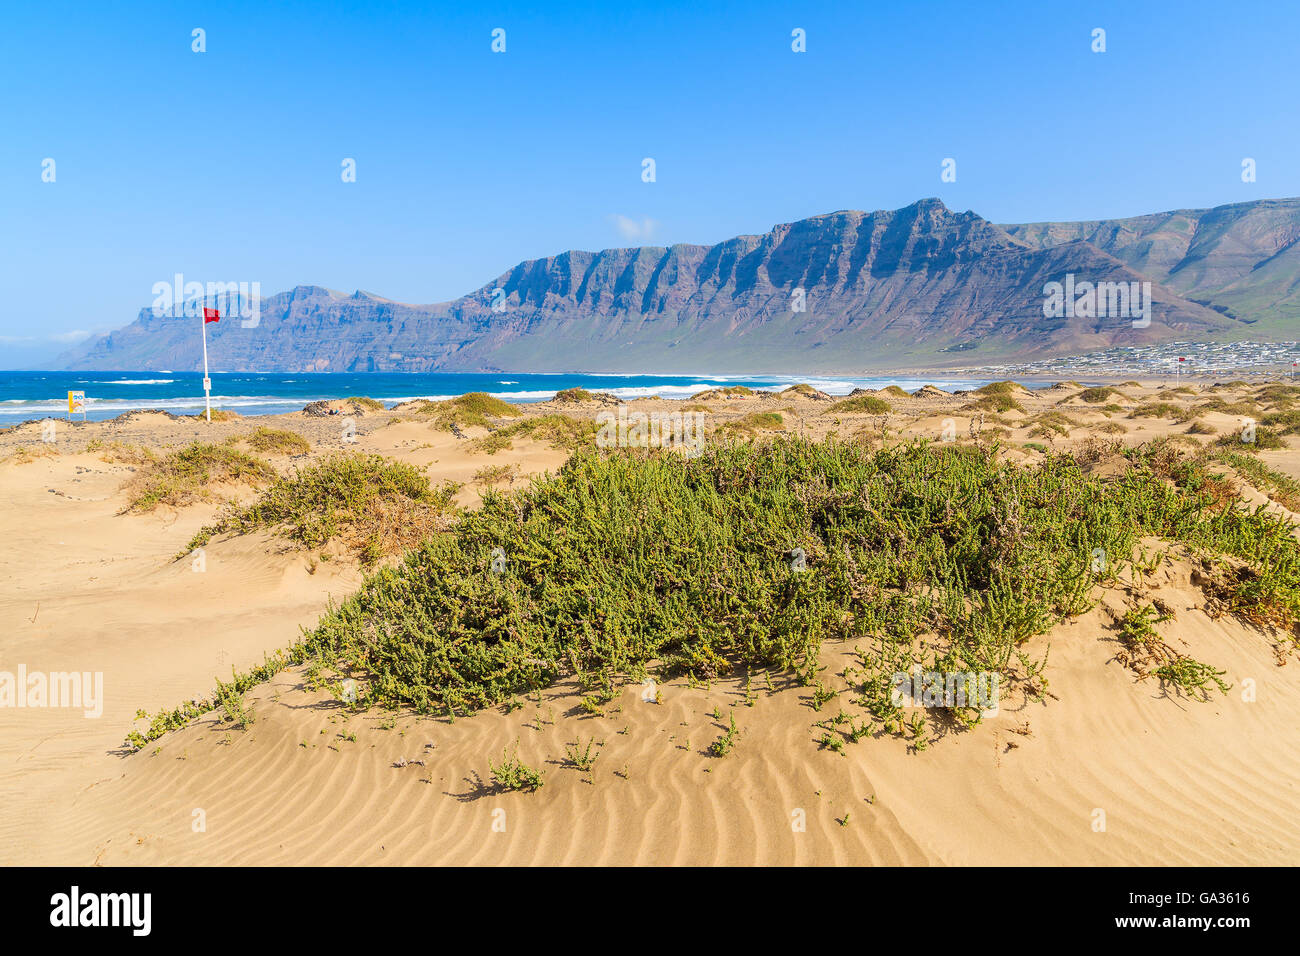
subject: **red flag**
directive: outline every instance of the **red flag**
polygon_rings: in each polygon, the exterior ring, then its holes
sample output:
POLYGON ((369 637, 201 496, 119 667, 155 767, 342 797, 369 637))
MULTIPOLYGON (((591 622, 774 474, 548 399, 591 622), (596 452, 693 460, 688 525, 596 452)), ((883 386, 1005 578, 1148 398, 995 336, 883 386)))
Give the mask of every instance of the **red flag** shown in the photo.
POLYGON ((211 322, 219 322, 220 318, 219 311, 216 309, 211 309, 204 307, 203 312, 205 324, 211 322))

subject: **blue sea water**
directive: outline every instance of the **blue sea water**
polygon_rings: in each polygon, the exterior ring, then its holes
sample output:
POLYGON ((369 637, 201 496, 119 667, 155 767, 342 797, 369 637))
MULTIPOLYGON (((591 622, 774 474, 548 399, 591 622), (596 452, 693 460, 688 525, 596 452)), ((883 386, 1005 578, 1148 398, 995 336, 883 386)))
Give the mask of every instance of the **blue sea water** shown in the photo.
MULTIPOLYGON (((526 373, 212 373, 212 407, 235 411, 244 416, 279 414, 294 411, 315 400, 364 395, 391 405, 416 398, 440 400, 475 391, 484 391, 510 402, 544 401, 562 389, 578 387, 611 393, 627 400, 651 395, 683 399, 703 389, 740 384, 759 390, 779 390, 802 381, 833 395, 843 395, 858 387, 874 389, 896 384, 910 392, 928 383, 944 389, 979 387, 988 381, 926 378, 833 378, 801 376, 703 376, 542 374, 526 373)), ((137 409, 163 409, 176 414, 193 414, 203 409, 202 373, 147 371, 0 371, 0 425, 67 415, 67 391, 85 391, 87 419, 104 420, 137 409)))

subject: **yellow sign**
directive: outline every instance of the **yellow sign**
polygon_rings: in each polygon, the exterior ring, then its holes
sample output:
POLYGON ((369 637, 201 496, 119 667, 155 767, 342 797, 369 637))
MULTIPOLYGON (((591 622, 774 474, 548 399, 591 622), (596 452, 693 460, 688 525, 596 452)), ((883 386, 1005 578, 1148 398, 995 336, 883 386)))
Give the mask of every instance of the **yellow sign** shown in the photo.
POLYGON ((85 415, 85 391, 73 391, 71 390, 67 392, 68 398, 68 412, 69 416, 78 413, 85 415))

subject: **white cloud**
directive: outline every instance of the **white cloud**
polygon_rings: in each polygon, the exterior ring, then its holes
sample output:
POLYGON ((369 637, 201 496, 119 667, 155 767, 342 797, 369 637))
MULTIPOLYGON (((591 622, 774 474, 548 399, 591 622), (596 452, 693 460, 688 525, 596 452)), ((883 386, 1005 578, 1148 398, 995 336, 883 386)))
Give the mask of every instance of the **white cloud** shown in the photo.
POLYGON ((647 218, 638 221, 622 215, 616 214, 610 217, 618 231, 624 239, 633 242, 645 242, 649 240, 657 229, 659 223, 654 220, 647 218))

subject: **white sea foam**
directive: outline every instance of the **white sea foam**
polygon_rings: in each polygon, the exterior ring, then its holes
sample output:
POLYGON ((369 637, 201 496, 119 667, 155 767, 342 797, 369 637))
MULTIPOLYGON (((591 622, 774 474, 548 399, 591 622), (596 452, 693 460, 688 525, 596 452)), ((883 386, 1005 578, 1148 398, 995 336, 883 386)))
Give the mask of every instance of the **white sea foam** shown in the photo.
POLYGON ((105 380, 92 382, 94 384, 127 385, 145 385, 168 384, 173 383, 175 379, 148 379, 146 380, 105 380))

